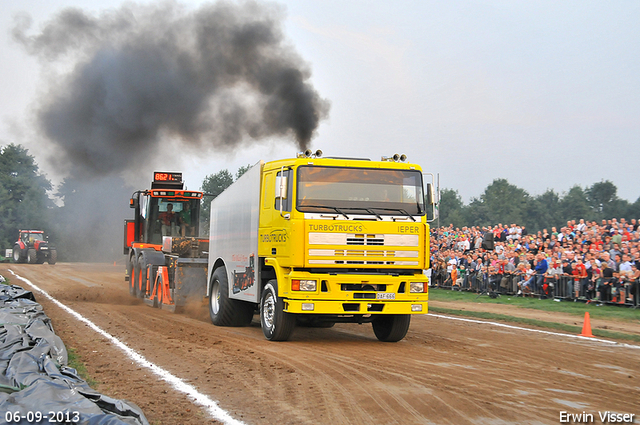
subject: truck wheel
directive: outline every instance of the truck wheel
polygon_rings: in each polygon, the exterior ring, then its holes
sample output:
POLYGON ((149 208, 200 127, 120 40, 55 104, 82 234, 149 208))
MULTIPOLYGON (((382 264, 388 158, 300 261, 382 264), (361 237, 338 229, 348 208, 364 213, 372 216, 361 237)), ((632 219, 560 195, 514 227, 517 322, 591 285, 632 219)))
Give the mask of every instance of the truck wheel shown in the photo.
POLYGON ((57 250, 51 250, 49 254, 48 263, 49 264, 53 265, 56 264, 57 260, 57 250))
POLYGON ((284 303, 282 299, 277 296, 277 280, 270 280, 264 288, 261 296, 260 313, 261 325, 265 338, 271 341, 285 341, 289 339, 295 327, 296 319, 294 315, 284 312, 284 303))
POLYGON ((135 261, 135 257, 132 255, 129 260, 128 266, 127 266, 129 277, 129 290, 131 295, 136 296, 136 285, 137 281, 136 268, 134 265, 135 261))
POLYGON ((17 244, 16 244, 13 249, 13 261, 16 263, 21 263, 25 260, 24 259, 22 255, 22 251, 19 245, 17 244))
POLYGON ((228 279, 225 267, 218 267, 214 272, 212 278, 209 296, 209 305, 210 317, 213 324, 217 326, 246 326, 250 324, 253 317, 253 308, 252 304, 238 300, 230 299, 229 294, 228 279))
POLYGON ((27 260, 29 264, 33 264, 37 263, 37 253, 35 249, 31 248, 29 248, 27 254, 27 260))
POLYGON ((411 316, 409 315, 382 315, 373 320, 372 325, 375 334, 378 340, 385 342, 396 342, 402 340, 406 335, 409 328, 411 316))

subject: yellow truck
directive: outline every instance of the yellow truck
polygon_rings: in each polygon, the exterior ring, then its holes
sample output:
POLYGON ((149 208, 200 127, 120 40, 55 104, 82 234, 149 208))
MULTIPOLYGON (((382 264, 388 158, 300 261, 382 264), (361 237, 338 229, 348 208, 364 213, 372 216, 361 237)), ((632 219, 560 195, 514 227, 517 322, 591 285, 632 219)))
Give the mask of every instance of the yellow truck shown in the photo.
POLYGON ((351 158, 323 158, 321 152, 306 151, 294 158, 256 164, 211 203, 206 293, 212 322, 220 326, 241 326, 249 324, 257 309, 264 335, 268 340, 279 341, 289 339, 296 325, 330 327, 337 322, 371 323, 376 337, 381 341, 394 342, 405 338, 412 314, 427 314, 429 282, 423 271, 429 268, 429 227, 426 211, 432 207, 433 177, 425 194, 422 169, 399 155, 375 161, 351 158))

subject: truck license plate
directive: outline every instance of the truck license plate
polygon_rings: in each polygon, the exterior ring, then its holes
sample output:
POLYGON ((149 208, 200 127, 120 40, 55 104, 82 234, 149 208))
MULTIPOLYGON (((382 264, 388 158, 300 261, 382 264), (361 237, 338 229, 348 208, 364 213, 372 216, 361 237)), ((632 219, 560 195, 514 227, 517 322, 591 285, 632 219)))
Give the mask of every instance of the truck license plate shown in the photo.
POLYGON ((395 299, 395 293, 377 293, 377 299, 395 299))

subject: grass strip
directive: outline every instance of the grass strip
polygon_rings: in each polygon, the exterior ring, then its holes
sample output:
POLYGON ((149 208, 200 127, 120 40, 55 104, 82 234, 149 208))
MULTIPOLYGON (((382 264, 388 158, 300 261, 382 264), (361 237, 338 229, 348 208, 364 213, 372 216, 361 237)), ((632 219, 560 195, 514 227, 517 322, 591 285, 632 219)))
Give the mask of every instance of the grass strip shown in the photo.
POLYGON ((551 299, 542 299, 527 297, 516 297, 512 295, 503 295, 497 298, 493 299, 485 295, 479 297, 476 293, 465 291, 455 291, 444 289, 434 288, 429 291, 430 300, 448 302, 469 302, 508 305, 524 308, 565 313, 581 317, 588 311, 590 314, 591 318, 606 319, 613 319, 630 322, 640 323, 640 309, 634 309, 627 306, 605 305, 600 305, 596 302, 592 303, 564 301, 558 302, 551 299))
POLYGON ((98 383, 98 382, 89 375, 85 365, 82 361, 75 348, 70 347, 66 347, 68 355, 68 366, 76 370, 81 378, 85 380, 89 385, 90 387, 95 389, 98 383))
MULTIPOLYGON (((519 317, 501 314, 452 309, 429 306, 429 312, 477 318, 529 325, 539 327, 563 331, 568 333, 579 334, 583 331, 581 327, 554 322, 550 322, 536 319, 523 318, 519 317)), ((592 329, 592 334, 596 336, 619 340, 625 340, 629 341, 640 342, 640 335, 629 334, 599 329, 592 329)))
MULTIPOLYGON (((75 348, 70 347, 66 346, 68 358, 67 366, 71 367, 77 371, 80 377, 86 381, 90 387, 95 389, 98 384, 98 382, 89 375, 85 365, 82 361, 75 348)), ((0 392, 10 392, 16 390, 12 387, 0 386, 0 392)), ((5 284, 10 285, 9 278, 5 277, 5 284)))

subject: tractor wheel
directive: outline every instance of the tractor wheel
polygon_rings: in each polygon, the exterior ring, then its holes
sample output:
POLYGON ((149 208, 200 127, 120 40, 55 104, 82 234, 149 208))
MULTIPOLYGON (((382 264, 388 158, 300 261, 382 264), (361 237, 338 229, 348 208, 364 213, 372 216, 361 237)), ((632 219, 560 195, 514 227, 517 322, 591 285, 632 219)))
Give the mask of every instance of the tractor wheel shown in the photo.
POLYGON ((134 273, 136 277, 134 284, 135 284, 135 296, 138 298, 144 298, 146 291, 146 266, 143 259, 142 255, 140 255, 137 261, 134 262, 134 273))
POLYGON ((22 251, 19 245, 17 244, 16 244, 13 249, 13 261, 16 263, 20 263, 24 262, 24 258, 22 254, 22 251))
POLYGON ((249 303, 229 298, 229 291, 227 273, 225 267, 218 267, 214 272, 212 278, 209 296, 209 305, 210 317, 213 324, 217 326, 246 326, 250 324, 253 317, 253 305, 249 303))
POLYGON ((136 263, 135 258, 134 256, 130 256, 129 262, 127 266, 129 278, 129 290, 131 295, 136 296, 136 285, 137 281, 136 268, 133 263, 136 263))
POLYGON ((275 279, 269 281, 263 290, 261 299, 260 312, 261 325, 265 338, 271 341, 285 341, 289 339, 295 327, 296 319, 294 315, 284 312, 284 303, 282 299, 277 296, 277 282, 275 279))
POLYGON ((52 265, 56 264, 57 260, 57 249, 56 251, 55 249, 50 251, 48 260, 48 264, 52 265))
POLYGON ((37 252, 35 249, 31 248, 29 248, 27 254, 27 260, 29 264, 33 264, 37 263, 38 258, 37 257, 37 252))
POLYGON ((385 342, 396 342, 402 340, 406 335, 409 328, 411 316, 409 315, 402 315, 382 315, 373 320, 372 325, 375 334, 378 340, 385 342))

